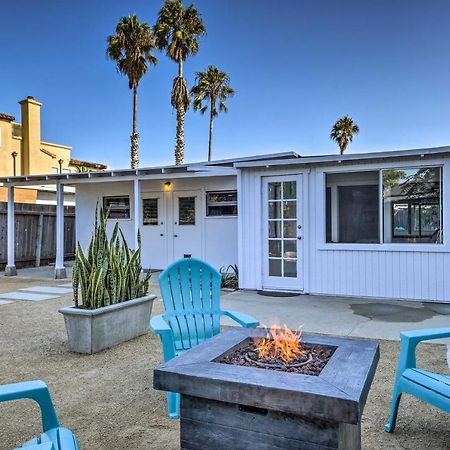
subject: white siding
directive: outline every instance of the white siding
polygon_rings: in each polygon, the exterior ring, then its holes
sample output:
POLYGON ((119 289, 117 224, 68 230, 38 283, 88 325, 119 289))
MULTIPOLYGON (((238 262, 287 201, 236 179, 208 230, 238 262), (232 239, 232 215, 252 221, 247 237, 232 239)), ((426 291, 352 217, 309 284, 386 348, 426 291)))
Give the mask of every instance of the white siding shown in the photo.
MULTIPOLYGON (((222 190, 236 190, 236 176, 221 176, 219 177, 170 179, 172 184, 173 192, 197 190, 202 192, 201 212, 203 249, 202 258, 217 268, 238 263, 237 232, 237 217, 206 217, 206 206, 205 197, 207 191, 222 190)), ((89 183, 77 185, 76 194, 76 238, 85 249, 90 241, 94 219, 95 208, 97 200, 101 206, 103 196, 110 195, 130 195, 131 220, 119 220, 120 226, 130 246, 134 246, 134 204, 133 181, 116 182, 89 183)), ((149 192, 162 192, 165 180, 142 180, 141 185, 142 195, 149 192)), ((143 265, 146 266, 146 257, 151 253, 152 245, 143 238, 143 265)), ((109 231, 111 231, 117 220, 111 220, 109 224, 109 231)), ((169 204, 168 209, 173 207, 169 204)))
MULTIPOLYGON (((385 164, 381 163, 349 166, 329 166, 325 169, 312 168, 310 173, 304 176, 309 187, 305 205, 309 205, 307 216, 307 227, 309 231, 304 237, 309 253, 305 252, 305 262, 309 269, 305 271, 305 292, 315 294, 439 301, 450 302, 450 230, 447 225, 450 221, 450 196, 446 195, 450 185, 450 159, 420 160, 385 164), (383 167, 404 167, 408 165, 417 167, 425 164, 444 164, 443 179, 443 209, 444 245, 408 244, 325 244, 325 214, 324 171, 367 170, 377 170, 383 167)), ((241 289, 262 289, 261 259, 262 255, 261 220, 261 176, 292 173, 295 169, 274 170, 244 169, 240 176, 240 212, 238 228, 241 253, 239 257, 241 289)))

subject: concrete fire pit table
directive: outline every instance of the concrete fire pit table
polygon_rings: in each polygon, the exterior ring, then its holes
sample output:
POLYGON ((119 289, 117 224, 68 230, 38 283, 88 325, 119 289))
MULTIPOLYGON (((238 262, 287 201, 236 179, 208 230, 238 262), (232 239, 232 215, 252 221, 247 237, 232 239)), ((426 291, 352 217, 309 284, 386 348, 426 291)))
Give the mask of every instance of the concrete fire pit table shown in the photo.
POLYGON ((319 375, 315 376, 221 363, 222 358, 237 348, 248 344, 249 339, 266 336, 266 330, 238 328, 228 330, 154 369, 154 389, 181 393, 180 426, 181 449, 289 449, 318 450, 333 449, 352 450, 361 448, 361 416, 379 358, 379 348, 377 343, 372 341, 303 334, 302 340, 304 344, 336 347, 334 353, 319 375))

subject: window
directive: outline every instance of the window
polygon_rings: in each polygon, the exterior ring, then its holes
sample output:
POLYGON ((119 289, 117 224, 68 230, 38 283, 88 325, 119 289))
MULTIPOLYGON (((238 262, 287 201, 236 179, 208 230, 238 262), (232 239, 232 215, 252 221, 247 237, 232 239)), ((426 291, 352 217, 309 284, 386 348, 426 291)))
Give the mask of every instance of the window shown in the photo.
POLYGON ((442 243, 441 206, 442 171, 440 167, 428 167, 426 168, 388 169, 382 171, 383 189, 383 215, 384 243, 442 243))
POLYGON ((109 196, 107 197, 103 197, 103 207, 106 212, 109 209, 110 214, 109 219, 130 219, 130 201, 129 196, 109 196))
POLYGON ((237 191, 218 191, 216 192, 208 192, 206 195, 206 216, 237 216, 237 191))
POLYGON ((147 199, 143 199, 143 225, 158 225, 158 198, 149 198, 147 199))
POLYGON ((178 222, 179 225, 195 225, 195 197, 178 197, 178 215, 179 213, 178 222))
POLYGON ((379 243, 379 171, 368 171, 366 172, 355 172, 326 174, 326 242, 341 243, 379 243))

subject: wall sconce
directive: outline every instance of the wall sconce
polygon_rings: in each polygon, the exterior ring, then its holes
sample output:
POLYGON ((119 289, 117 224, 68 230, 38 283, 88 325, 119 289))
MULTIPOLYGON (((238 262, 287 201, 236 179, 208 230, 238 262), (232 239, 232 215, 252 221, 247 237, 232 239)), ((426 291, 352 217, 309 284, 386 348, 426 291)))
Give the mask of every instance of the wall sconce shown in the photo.
POLYGON ((59 159, 58 161, 59 167, 59 173, 62 173, 62 166, 64 162, 64 160, 63 159, 59 159))
POLYGON ((166 181, 164 184, 164 190, 168 191, 171 190, 172 186, 171 182, 170 181, 166 181))

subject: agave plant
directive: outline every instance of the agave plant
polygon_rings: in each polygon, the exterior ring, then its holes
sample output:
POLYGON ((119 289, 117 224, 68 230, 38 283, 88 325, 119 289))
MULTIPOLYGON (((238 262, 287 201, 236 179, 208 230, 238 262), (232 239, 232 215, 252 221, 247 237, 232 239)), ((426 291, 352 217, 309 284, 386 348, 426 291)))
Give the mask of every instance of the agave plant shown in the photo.
POLYGON ((239 271, 237 265, 230 264, 227 268, 223 267, 220 268, 221 280, 221 287, 228 289, 238 289, 239 283, 239 271))
POLYGON ((108 239, 106 230, 109 212, 97 207, 96 211, 93 236, 85 254, 79 242, 77 244, 75 260, 73 268, 72 281, 73 286, 75 307, 86 309, 93 309, 126 301, 146 295, 149 287, 150 273, 142 277, 141 254, 141 242, 140 235, 138 235, 138 246, 136 250, 130 249, 117 222, 113 230, 112 237, 108 239))

